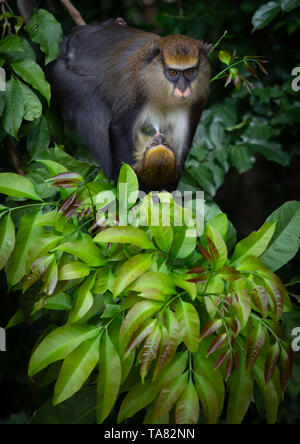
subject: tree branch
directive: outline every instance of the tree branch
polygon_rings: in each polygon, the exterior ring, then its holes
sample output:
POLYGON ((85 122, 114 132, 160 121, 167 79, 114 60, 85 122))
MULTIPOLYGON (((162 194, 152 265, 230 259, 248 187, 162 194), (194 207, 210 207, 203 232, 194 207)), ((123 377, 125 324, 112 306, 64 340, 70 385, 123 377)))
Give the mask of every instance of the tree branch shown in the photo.
POLYGON ((86 23, 83 19, 80 13, 74 6, 70 0, 59 0, 68 12, 69 14, 72 18, 75 23, 80 26, 86 25, 86 23))

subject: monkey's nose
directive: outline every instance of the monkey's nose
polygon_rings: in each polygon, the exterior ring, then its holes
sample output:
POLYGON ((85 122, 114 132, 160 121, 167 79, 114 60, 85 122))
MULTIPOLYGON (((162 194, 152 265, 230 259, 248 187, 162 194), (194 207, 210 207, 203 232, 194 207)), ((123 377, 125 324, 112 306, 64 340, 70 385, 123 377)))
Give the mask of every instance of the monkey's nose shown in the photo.
POLYGON ((179 90, 178 86, 174 91, 174 96, 179 99, 186 99, 190 97, 191 95, 191 90, 192 89, 188 88, 184 91, 183 92, 179 90))

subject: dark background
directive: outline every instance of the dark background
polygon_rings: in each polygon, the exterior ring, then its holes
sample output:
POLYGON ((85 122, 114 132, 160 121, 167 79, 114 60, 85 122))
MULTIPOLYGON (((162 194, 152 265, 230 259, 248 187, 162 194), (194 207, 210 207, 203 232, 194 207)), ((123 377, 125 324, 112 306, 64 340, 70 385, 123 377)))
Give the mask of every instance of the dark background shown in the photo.
MULTIPOLYGON (((300 66, 299 42, 300 38, 299 26, 294 30, 290 23, 300 23, 299 9, 285 18, 279 17, 266 28, 252 33, 251 19, 253 14, 263 2, 255 0, 239 1, 208 0, 204 1, 195 0, 167 1, 145 0, 77 0, 72 3, 80 10, 87 23, 100 22, 112 17, 122 16, 132 25, 163 34, 184 33, 214 43, 221 37, 226 28, 228 36, 221 44, 221 48, 232 52, 235 47, 240 55, 263 55, 269 62, 268 66, 269 76, 263 80, 264 85, 277 85, 281 88, 286 88, 286 82, 294 66, 300 66)), ((270 214, 286 201, 299 199, 300 147, 296 136, 299 128, 289 127, 284 133, 282 142, 291 155, 290 165, 285 167, 267 160, 262 155, 257 155, 257 161, 251 170, 243 174, 232 168, 226 176, 225 181, 213 199, 228 216, 237 229, 240 238, 259 228, 270 214)), ((29 359, 29 352, 37 337, 34 326, 29 327, 23 325, 8 331, 7 340, 8 353, 0 353, 0 421, 21 422, 30 417, 35 405, 35 394, 30 388, 25 370, 29 359)), ((300 390, 296 374, 296 382, 288 393, 280 409, 279 423, 299 424, 300 418, 300 390)), ((7 296, 4 276, 2 272, 0 282, 0 325, 4 327, 17 308, 17 299, 7 296)), ((51 10, 62 24, 66 33, 72 28, 73 22, 57 0, 38 1, 40 6, 51 10)), ((222 101, 233 93, 233 87, 225 89, 223 81, 213 83, 207 107, 222 101)), ((299 273, 300 259, 299 255, 279 273, 284 282, 288 282, 290 278, 299 273)), ((246 423, 260 423, 260 412, 254 406, 247 415, 246 423)), ((212 68, 214 75, 223 68, 215 56, 212 60, 212 68)), ((9 166, 4 156, 1 160, 1 169, 5 170, 9 166)), ((9 2, 14 9, 15 2, 9 2)))

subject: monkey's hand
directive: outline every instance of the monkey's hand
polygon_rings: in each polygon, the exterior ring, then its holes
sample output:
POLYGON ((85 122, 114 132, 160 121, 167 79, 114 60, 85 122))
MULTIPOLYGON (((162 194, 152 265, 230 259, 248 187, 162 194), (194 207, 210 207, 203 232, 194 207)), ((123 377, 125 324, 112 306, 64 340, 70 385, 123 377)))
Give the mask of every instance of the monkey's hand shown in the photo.
POLYGON ((147 142, 145 149, 144 156, 142 163, 136 166, 136 171, 142 183, 154 191, 155 190, 160 190, 169 185, 176 182, 178 180, 179 176, 176 163, 176 157, 174 152, 171 147, 167 142, 165 137, 161 134, 157 134, 147 142))

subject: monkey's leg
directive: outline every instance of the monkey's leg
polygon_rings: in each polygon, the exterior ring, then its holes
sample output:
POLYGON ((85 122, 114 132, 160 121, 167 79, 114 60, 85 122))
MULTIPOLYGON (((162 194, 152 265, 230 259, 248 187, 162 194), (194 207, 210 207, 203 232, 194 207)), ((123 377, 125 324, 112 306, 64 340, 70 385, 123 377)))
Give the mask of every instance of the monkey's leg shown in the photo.
POLYGON ((141 182, 151 191, 157 191, 177 183, 179 176, 175 154, 171 147, 167 142, 165 138, 162 134, 157 134, 147 142, 142 157, 141 154, 139 160, 134 167, 141 182))

